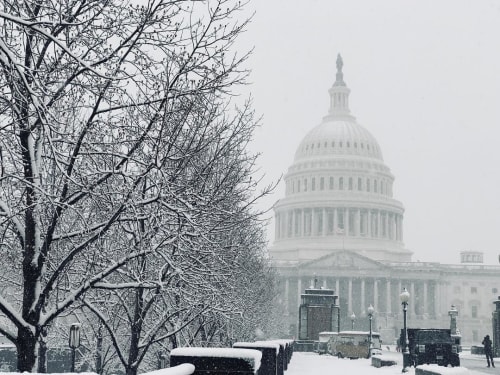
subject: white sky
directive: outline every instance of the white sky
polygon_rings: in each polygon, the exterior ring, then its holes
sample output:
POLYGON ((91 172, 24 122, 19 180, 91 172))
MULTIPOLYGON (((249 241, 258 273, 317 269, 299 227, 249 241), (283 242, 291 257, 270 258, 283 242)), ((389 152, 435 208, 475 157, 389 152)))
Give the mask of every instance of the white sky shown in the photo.
MULTIPOLYGON (((350 102, 351 112, 375 137, 381 146, 385 162, 395 176, 394 197, 405 205, 404 238, 405 246, 414 252, 413 260, 458 263, 460 251, 470 250, 485 252, 485 263, 498 265, 500 222, 500 179, 498 154, 500 117, 500 2, 496 0, 405 0, 323 0, 252 0, 246 9, 256 11, 253 22, 240 41, 243 46, 256 46, 250 62, 252 84, 247 88, 252 95, 257 113, 263 116, 262 126, 256 135, 253 147, 261 153, 260 166, 268 181, 279 179, 292 163, 296 148, 309 130, 320 123, 328 108, 328 91, 335 79, 337 53, 341 52, 344 62, 344 79, 351 91, 350 102)), ((284 183, 263 204, 270 206, 284 195, 284 183)), ((271 244, 275 230, 272 226, 268 232, 271 244)))

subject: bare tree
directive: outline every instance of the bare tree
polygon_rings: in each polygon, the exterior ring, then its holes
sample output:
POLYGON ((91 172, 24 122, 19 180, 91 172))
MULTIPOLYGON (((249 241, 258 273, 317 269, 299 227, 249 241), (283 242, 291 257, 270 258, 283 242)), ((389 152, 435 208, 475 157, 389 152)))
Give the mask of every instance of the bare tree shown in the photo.
MULTIPOLYGON (((256 185, 241 182, 232 187, 223 180, 214 185, 210 179, 221 168, 231 171, 231 157, 222 150, 205 169, 185 168, 188 162, 211 154, 199 151, 209 149, 217 128, 202 120, 212 111, 221 111, 221 103, 234 85, 244 82, 247 73, 241 65, 248 55, 231 54, 231 46, 248 21, 236 19, 242 4, 231 0, 201 1, 150 0, 143 5, 120 0, 86 0, 26 1, 2 0, 0 15, 0 222, 0 250, 5 260, 1 275, 0 311, 7 317, 0 325, 0 331, 17 346, 19 371, 33 371, 36 360, 36 345, 48 325, 92 289, 144 288, 151 280, 120 281, 123 269, 150 256, 158 256, 181 237, 200 236, 191 228, 209 228, 211 222, 213 231, 222 231, 223 209, 210 213, 210 204, 222 198, 217 189, 231 191, 235 197, 256 185), (147 217, 149 227, 141 241, 134 241, 129 225, 147 217), (189 173, 198 173, 198 183, 212 193, 200 197, 187 183, 190 179, 189 173)), ((238 126, 238 122, 226 121, 227 126, 238 126)), ((250 203, 232 202, 239 208, 250 203)))

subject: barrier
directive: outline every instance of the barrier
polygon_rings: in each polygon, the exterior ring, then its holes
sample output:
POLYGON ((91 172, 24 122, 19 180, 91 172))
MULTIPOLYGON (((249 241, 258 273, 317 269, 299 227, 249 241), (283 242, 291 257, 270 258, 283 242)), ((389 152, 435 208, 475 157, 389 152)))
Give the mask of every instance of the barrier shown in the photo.
POLYGON ((393 360, 385 359, 383 357, 377 356, 372 356, 371 359, 371 365, 374 367, 378 368, 388 366, 392 366, 397 364, 397 362, 393 360))
POLYGON ((259 371, 259 375, 276 375, 278 370, 278 357, 280 349, 280 345, 275 342, 270 342, 262 341, 260 342, 238 342, 233 344, 233 348, 242 348, 259 350, 262 354, 261 365, 259 371))
POLYGON ((185 363, 189 363, 195 366, 195 370, 192 375, 204 375, 208 374, 213 375, 228 373, 242 375, 252 375, 257 374, 260 367, 262 355, 260 351, 252 349, 222 348, 209 348, 187 347, 173 349, 170 354, 170 362, 171 366, 176 366, 185 363))

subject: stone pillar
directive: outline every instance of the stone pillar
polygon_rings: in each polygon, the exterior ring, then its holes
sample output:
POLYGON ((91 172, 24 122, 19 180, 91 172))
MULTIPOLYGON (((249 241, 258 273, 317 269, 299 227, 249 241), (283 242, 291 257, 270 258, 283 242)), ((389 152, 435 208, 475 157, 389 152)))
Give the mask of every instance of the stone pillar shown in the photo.
POLYGON ((385 227, 386 233, 385 238, 389 239, 390 238, 389 223, 389 212, 386 212, 384 217, 385 223, 385 227))
POLYGON ((335 291, 338 296, 339 294, 339 299, 340 297, 340 282, 338 278, 337 278, 335 282, 335 291))
POLYGON ((361 235, 361 213, 359 207, 355 212, 355 228, 354 235, 358 237, 361 235))
POLYGON ((373 300, 373 305, 376 309, 380 311, 379 309, 378 302, 378 280, 374 279, 373 282, 373 296, 374 302, 373 300))
POLYGON ((386 282, 386 313, 391 313, 392 308, 391 303, 391 281, 389 278, 386 282))
POLYGON ((300 233, 301 237, 305 237, 305 210, 303 207, 301 210, 301 218, 300 229, 300 233))
POLYGON ((309 235, 314 236, 316 233, 315 228, 316 224, 315 215, 315 210, 313 206, 311 209, 311 234, 309 235))
POLYGON ((364 311, 365 305, 365 279, 361 279, 361 311, 364 311))
POLYGON ((337 235, 338 220, 338 216, 337 208, 333 208, 333 234, 334 236, 337 235))
POLYGON ((353 309, 352 298, 352 278, 349 278, 348 281, 348 309, 349 313, 353 312, 352 307, 353 309))
POLYGON ((377 212, 377 236, 378 238, 382 237, 381 218, 381 212, 379 209, 377 212))
POLYGON ((326 236, 327 234, 327 222, 328 224, 327 210, 328 209, 324 208, 322 210, 322 236, 326 236))
POLYGON ((345 208, 344 211, 344 236, 349 236, 349 232, 350 228, 349 226, 350 216, 349 208, 345 208))
POLYGON ((372 221, 371 215, 371 211, 369 208, 367 211, 367 222, 366 237, 370 238, 372 237, 371 228, 371 219, 372 221))
POLYGON ((285 280, 285 294, 284 298, 285 302, 285 313, 288 314, 289 312, 289 279, 288 276, 285 280))
POLYGON ((297 236, 296 227, 296 219, 297 213, 295 209, 292 209, 291 214, 292 212, 292 237, 296 237, 297 236))
POLYGON ((423 314, 427 314, 427 316, 429 311, 428 300, 428 282, 425 280, 424 279, 423 286, 423 295, 424 293, 423 300, 423 314))
POLYGON ((438 279, 435 283, 434 303, 434 309, 436 317, 437 319, 441 314, 441 309, 440 305, 441 295, 441 284, 439 280, 438 279))
POLYGON ((413 281, 411 281, 410 286, 410 299, 409 308, 408 312, 412 314, 413 315, 415 315, 415 286, 413 281))

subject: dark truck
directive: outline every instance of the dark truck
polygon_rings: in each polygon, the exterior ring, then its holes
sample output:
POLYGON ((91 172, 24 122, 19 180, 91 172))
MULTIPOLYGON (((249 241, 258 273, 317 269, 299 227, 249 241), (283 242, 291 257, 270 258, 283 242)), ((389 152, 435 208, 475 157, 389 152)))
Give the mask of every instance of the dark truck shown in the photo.
MULTIPOLYGON (((441 366, 446 366, 450 365, 453 367, 460 366, 459 347, 452 338, 450 329, 407 329, 408 333, 410 360, 410 365, 417 366, 423 364, 437 364, 441 366)), ((404 331, 401 329, 401 334, 400 343, 404 344, 404 331)))

